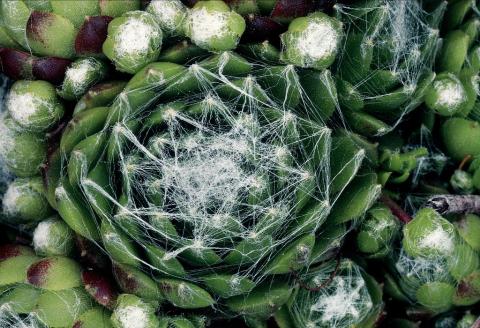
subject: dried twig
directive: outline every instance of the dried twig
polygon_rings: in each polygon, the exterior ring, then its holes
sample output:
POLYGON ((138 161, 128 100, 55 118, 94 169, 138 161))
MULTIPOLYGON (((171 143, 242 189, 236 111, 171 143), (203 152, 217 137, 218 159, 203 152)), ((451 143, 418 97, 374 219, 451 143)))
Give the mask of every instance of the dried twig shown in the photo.
POLYGON ((340 265, 341 260, 341 256, 337 256, 335 269, 334 270, 330 275, 327 280, 320 285, 316 287, 311 287, 307 284, 301 280, 300 276, 295 272, 293 272, 294 276, 298 281, 298 283, 300 287, 309 291, 316 292, 321 290, 328 286, 331 283, 338 273, 340 265))
POLYGON ((471 328, 480 328, 480 316, 474 323, 471 328))
POLYGON ((480 213, 480 196, 474 195, 438 195, 431 198, 427 201, 425 206, 435 209, 438 213, 443 214, 457 214, 476 213, 480 213))

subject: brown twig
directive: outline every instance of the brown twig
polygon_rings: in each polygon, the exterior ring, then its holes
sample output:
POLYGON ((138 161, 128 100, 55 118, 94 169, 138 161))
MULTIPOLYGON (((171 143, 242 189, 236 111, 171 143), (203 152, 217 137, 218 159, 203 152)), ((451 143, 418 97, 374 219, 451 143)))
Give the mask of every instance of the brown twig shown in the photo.
POLYGON ((384 204, 388 206, 391 211, 401 222, 406 223, 410 222, 413 218, 407 213, 393 200, 388 196, 384 194, 382 194, 380 198, 380 199, 384 204))
POLYGON ((340 256, 337 256, 336 261, 336 265, 334 270, 326 281, 319 286, 315 287, 311 287, 309 286, 300 279, 299 275, 295 272, 293 272, 294 277, 298 280, 298 283, 300 287, 309 291, 316 292, 321 290, 330 284, 333 280, 337 274, 339 269, 341 260, 340 256))
POLYGON ((432 208, 441 214, 453 214, 480 213, 480 196, 476 195, 439 195, 429 198, 424 206, 432 208))

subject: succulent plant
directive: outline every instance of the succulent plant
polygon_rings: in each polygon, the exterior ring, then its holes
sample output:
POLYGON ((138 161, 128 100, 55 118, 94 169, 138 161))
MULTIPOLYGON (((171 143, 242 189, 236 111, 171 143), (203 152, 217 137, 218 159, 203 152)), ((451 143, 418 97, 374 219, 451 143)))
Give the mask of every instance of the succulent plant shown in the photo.
POLYGON ((47 0, 35 1, 25 0, 13 1, 7 0, 1 2, 0 45, 0 59, 3 72, 15 79, 39 79, 54 83, 62 82, 66 70, 74 58, 89 56, 102 57, 102 45, 107 36, 107 26, 112 19, 129 11, 140 9, 140 0, 104 1, 102 0, 66 2, 58 0, 47 0))
POLYGON ((198 1, 188 14, 185 20, 185 34, 197 45, 202 48, 213 51, 225 51, 235 49, 241 37, 245 30, 245 21, 240 15, 233 11, 222 1, 198 1))
POLYGON ((292 323, 291 327, 301 328, 320 327, 372 327, 382 312, 383 306, 381 289, 377 282, 360 267, 350 260, 344 259, 337 263, 331 261, 307 273, 301 277, 303 284, 294 291, 294 295, 285 307, 283 317, 279 312, 275 317, 281 328, 286 318, 292 323))
POLYGON ((180 36, 185 34, 184 28, 186 19, 188 15, 187 9, 183 3, 179 0, 166 1, 156 0, 152 0, 145 10, 155 16, 157 21, 161 28, 167 35, 174 36, 180 36))
POLYGON ((72 63, 67 69, 65 73, 65 77, 59 90, 58 93, 61 97, 67 100, 76 100, 85 94, 88 88, 89 88, 101 81, 106 77, 108 70, 107 64, 97 59, 88 56, 87 58, 79 59, 72 63))
POLYGON ((34 55, 64 58, 68 59, 89 54, 101 54, 101 44, 105 36, 106 26, 112 18, 119 16, 126 12, 140 8, 140 1, 134 0, 110 1, 77 1, 70 3, 56 0, 46 1, 2 1, 2 39, 1 43, 2 47, 30 50, 34 55))
POLYGON ((343 36, 343 30, 342 23, 336 19, 320 12, 315 12, 306 17, 295 18, 289 25, 289 30, 282 35, 282 42, 285 48, 282 54, 282 59, 287 62, 302 67, 312 67, 319 70, 327 68, 335 61, 343 36))
POLYGON ((17 244, 0 246, 0 326, 76 327, 134 327, 197 328, 232 325, 264 328, 275 321, 280 328, 346 327, 372 328, 401 301, 404 305, 386 326, 418 327, 414 317, 428 318, 435 327, 472 324, 474 317, 464 310, 480 301, 479 217, 468 212, 480 211, 474 193, 480 190, 478 74, 480 67, 478 10, 472 0, 451 1, 381 0, 356 1, 214 0, 126 0, 118 1, 4 0, 0 9, 0 59, 3 72, 16 79, 6 96, 5 112, 0 114, 0 163, 8 172, 2 198, 1 235, 12 241, 33 245, 33 249, 17 244), (425 194, 447 193, 449 188, 475 206, 444 217, 432 208, 418 208, 425 194), (446 151, 440 170, 430 168, 440 147, 446 151), (382 286, 390 297, 382 300, 382 286), (433 175, 438 184, 428 184, 433 175))
POLYGON ((435 80, 425 96, 425 103, 427 107, 439 114, 445 116, 451 116, 456 113, 464 110, 468 102, 467 93, 462 83, 458 77, 452 73, 440 73, 435 79, 435 80))
POLYGON ((432 11, 426 11, 418 1, 377 1, 375 7, 367 0, 353 5, 340 3, 334 6, 335 13, 343 22, 345 31, 348 31, 341 48, 345 49, 343 55, 338 58, 337 87, 340 103, 346 120, 353 130, 367 136, 379 136, 390 132, 401 120, 407 114, 419 106, 423 101, 429 86, 435 77, 432 68, 439 38, 439 26, 446 4, 441 4, 432 11))
POLYGON ((388 207, 382 204, 378 204, 370 209, 358 229, 357 242, 358 251, 371 258, 380 258, 389 255, 393 249, 393 244, 397 236, 400 229, 400 224, 397 218, 393 215, 388 207))
POLYGON ((34 222, 42 220, 53 214, 53 210, 48 203, 44 195, 44 187, 40 177, 34 177, 32 178, 17 178, 9 184, 3 198, 3 211, 8 218, 17 224, 34 222))
MULTIPOLYGON (((423 208, 417 212, 413 220, 404 226, 403 232, 402 249, 396 261, 395 265, 398 282, 388 281, 397 287, 393 288, 389 287, 390 290, 401 290, 404 294, 403 298, 415 303, 433 313, 445 312, 455 306, 462 306, 474 304, 480 300, 479 285, 479 270, 480 260, 475 244, 471 244, 471 238, 459 229, 467 221, 459 221, 457 225, 452 224, 430 208, 423 208)), ((475 221, 477 217, 471 217, 475 221)), ((468 233, 474 233, 473 229, 468 233)))
POLYGON ((13 121, 24 129, 33 132, 44 132, 55 125, 63 115, 64 109, 56 94, 54 86, 48 82, 42 81, 28 81, 22 80, 14 83, 11 88, 8 94, 6 104, 6 108, 13 121))
POLYGON ((29 324, 33 327, 40 327, 44 325, 48 327, 55 327, 72 326, 75 320, 84 312, 92 307, 92 300, 84 289, 80 278, 81 270, 79 265, 74 261, 68 258, 60 256, 54 256, 45 258, 37 257, 30 247, 12 244, 0 245, 0 286, 2 290, 0 297, 0 324, 8 326, 9 322, 13 325, 24 324, 29 324))
POLYGON ((108 35, 102 47, 104 53, 115 65, 117 70, 130 73, 135 73, 141 68, 157 59, 160 53, 163 37, 162 31, 154 16, 144 11, 126 12, 123 16, 115 18, 109 25, 108 31, 108 35))
POLYGON ((462 170, 455 170, 450 179, 450 184, 455 193, 462 194, 469 194, 473 193, 474 189, 473 177, 470 173, 462 170))
MULTIPOLYGON (((55 95, 55 88, 48 83, 19 81, 31 99, 40 99, 36 114, 40 119, 26 120, 21 116, 26 110, 18 106, 15 84, 9 94, 12 111, 4 119, 5 124, 21 136, 33 135, 39 143, 30 142, 30 148, 42 151, 37 162, 19 157, 17 146, 11 160, 26 166, 23 173, 13 165, 14 173, 21 176, 35 176, 44 162, 46 186, 38 200, 49 212, 44 215, 32 215, 36 221, 42 220, 34 231, 34 245, 38 254, 60 259, 71 253, 71 231, 101 244, 114 262, 113 271, 118 284, 125 294, 113 306, 112 325, 123 326, 121 312, 134 305, 153 315, 160 299, 184 309, 209 307, 215 304, 231 315, 243 315, 249 320, 264 320, 289 299, 293 287, 282 280, 332 256, 352 222, 361 217, 379 192, 375 174, 366 172, 356 177, 366 152, 361 148, 368 143, 359 136, 340 130, 333 135, 324 122, 335 111, 336 95, 328 92, 335 87, 330 73, 295 68, 291 65, 268 66, 251 63, 232 52, 222 52, 188 66, 165 62, 148 63, 158 57, 159 43, 151 49, 157 53, 147 58, 130 58, 131 64, 109 55, 111 44, 103 48, 119 69, 123 66, 135 74, 128 83, 106 83, 86 94, 86 89, 104 77, 105 66, 95 58, 78 59, 68 70, 57 94, 68 100, 80 99, 70 121, 62 132, 58 150, 46 152, 47 137, 62 118, 63 112, 53 115, 51 111, 62 103, 55 95), (48 218, 54 207, 68 226, 54 218, 48 218), (310 99, 303 90, 309 88, 314 98, 310 99), (327 164, 329 156, 335 164, 331 167, 327 164)), ((235 46, 243 31, 242 21, 219 2, 198 4, 190 13, 213 10, 232 20, 237 35, 231 39, 200 41, 190 34, 193 41, 211 50, 228 49, 235 46)), ((114 41, 123 21, 152 14, 133 12, 112 20, 106 44, 114 41)), ((180 322, 185 318, 153 317, 153 322, 180 322)), ((81 321, 92 317, 101 318, 106 314, 92 308, 81 321)), ((64 293, 68 300, 77 285, 72 283, 64 293)), ((13 198, 11 207, 20 207, 20 203, 13 198)), ((192 16, 186 16, 187 22, 196 24, 192 16)), ((71 320, 80 318, 80 311, 71 320)))
POLYGON ((453 160, 460 161, 469 156, 474 157, 480 155, 480 144, 477 143, 477 135, 480 135, 480 124, 476 121, 459 117, 455 117, 447 120, 442 124, 441 131, 442 138, 446 152, 453 160))
POLYGON ((460 162, 470 155, 470 159, 478 155, 479 151, 475 135, 479 132, 476 110, 477 106, 479 70, 478 61, 478 46, 476 41, 478 36, 478 17, 470 15, 474 4, 467 1, 461 1, 457 4, 450 4, 445 16, 444 29, 444 40, 436 62, 438 74, 425 97, 425 103, 428 108, 441 116, 453 117, 442 121, 440 131, 446 153, 454 160, 460 162))
POLYGON ((9 171, 20 177, 30 177, 39 174, 41 168, 47 157, 47 145, 45 136, 40 135, 35 133, 26 131, 17 125, 5 112, 0 115, 0 128, 3 137, 0 143, 0 148, 2 155, 2 161, 9 171))
MULTIPOLYGON (((92 108, 75 115, 64 131, 60 144, 61 157, 67 159, 65 173, 55 191, 57 210, 68 225, 81 236, 100 241, 114 262, 114 274, 123 292, 151 301, 161 297, 176 307, 187 309, 208 307, 217 304, 226 311, 251 317, 266 318, 288 300, 293 288, 280 280, 319 261, 332 246, 320 240, 331 237, 340 240, 349 222, 360 217, 379 193, 374 173, 355 177, 365 153, 349 136, 332 136, 329 128, 319 122, 302 118, 296 111, 309 104, 302 102, 301 80, 293 66, 281 66, 257 68, 238 55, 228 52, 213 56, 188 67, 162 62, 149 64, 135 75, 109 108, 92 108), (332 169, 322 163, 327 156, 337 161, 332 169)), ((129 296, 129 301, 138 302, 129 296)))
POLYGON ((41 256, 68 256, 72 253, 74 245, 74 233, 59 217, 51 217, 49 218, 38 223, 38 224, 33 232, 32 242, 34 247, 35 253, 41 256))

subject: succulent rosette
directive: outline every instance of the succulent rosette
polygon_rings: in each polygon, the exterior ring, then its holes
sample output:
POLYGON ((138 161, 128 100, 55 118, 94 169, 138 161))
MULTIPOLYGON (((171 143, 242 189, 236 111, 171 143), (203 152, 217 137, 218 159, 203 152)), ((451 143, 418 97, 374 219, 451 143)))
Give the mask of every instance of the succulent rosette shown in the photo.
POLYGON ((185 21, 185 34, 197 45, 202 48, 212 51, 223 51, 235 49, 241 37, 245 30, 245 21, 240 15, 233 11, 222 1, 198 1, 190 11, 185 21))
POLYGON ((81 314, 93 307, 93 301, 83 287, 81 277, 81 268, 75 261, 63 256, 51 256, 43 258, 36 255, 30 247, 13 244, 0 245, 0 287, 2 291, 0 298, 0 324, 5 325, 30 325, 34 327, 57 327, 72 326, 81 314))
POLYGON ((2 2, 2 35, 6 41, 2 41, 2 46, 28 50, 39 56, 49 56, 70 59, 80 55, 90 54, 88 47, 93 45, 95 38, 102 37, 102 33, 98 30, 94 33, 88 29, 103 28, 95 25, 99 23, 98 19, 106 20, 103 25, 108 24, 112 17, 116 17, 126 12, 140 8, 140 2, 135 0, 113 1, 77 1, 70 3, 56 0, 48 1, 6 1, 2 2))
POLYGON ((20 177, 26 177, 33 176, 40 173, 40 169, 46 158, 47 146, 46 147, 45 137, 31 132, 26 131, 21 128, 9 117, 2 112, 2 120, 0 124, 4 136, 0 144, 0 148, 2 149, 2 158, 9 171, 20 177))
POLYGON ((55 189, 55 206, 66 223, 80 235, 100 242, 113 261, 114 275, 123 292, 137 296, 125 296, 125 303, 133 302, 143 309, 142 302, 163 300, 179 308, 192 309, 218 306, 226 313, 264 320, 291 297, 292 288, 284 279, 332 255, 331 250, 338 247, 350 223, 361 217, 379 192, 375 174, 365 173, 355 178, 366 152, 346 134, 332 135, 331 129, 320 122, 303 118, 296 109, 307 105, 300 100, 305 97, 295 68, 288 66, 256 67, 235 53, 225 52, 187 66, 162 62, 149 64, 135 75, 110 107, 96 107, 76 114, 66 128, 60 141, 59 158, 67 159, 55 189), (335 158, 335 167, 324 166, 322 158, 335 158))
POLYGON ((366 217, 359 226, 356 239, 358 250, 364 255, 370 258, 382 258, 390 255, 394 247, 394 243, 400 229, 400 221, 392 213, 388 207, 382 204, 377 204, 368 211, 366 217))
POLYGON ((440 148, 421 141, 427 133, 444 140, 440 146, 458 167, 445 160, 436 177, 475 206, 471 194, 480 189, 478 78, 479 63, 477 9, 471 0, 449 2, 404 0, 330 1, 239 0, 219 1, 140 0, 42 1, 21 0, 1 2, 0 57, 3 71, 16 80, 5 96, 5 109, 0 118, 0 153, 2 165, 9 173, 3 193, 1 223, 9 227, 0 233, 16 244, 0 245, 0 326, 155 328, 199 328, 232 324, 262 328, 274 322, 281 328, 345 327, 374 328, 399 300, 407 317, 385 321, 393 327, 415 327, 410 314, 437 316, 430 321, 438 326, 449 324, 468 325, 474 319, 467 310, 480 301, 479 217, 473 214, 443 216, 428 207, 419 209, 408 193, 425 187, 430 195, 445 190, 424 184, 425 171, 440 148), (416 213, 412 221, 401 205, 416 213), (383 286, 389 297, 383 302, 383 286))
POLYGON ((154 16, 144 11, 126 12, 124 15, 113 20, 109 25, 107 38, 103 44, 103 52, 115 65, 117 70, 130 73, 134 73, 147 64, 156 60, 160 53, 163 37, 162 30, 156 21, 154 16))
POLYGON ((318 69, 328 68, 335 60, 337 56, 343 36, 343 30, 342 23, 336 19, 320 12, 316 12, 306 17, 295 18, 289 25, 289 30, 282 35, 282 42, 284 47, 281 58, 285 61, 301 67, 312 67, 318 69))
POLYGON ((275 318, 280 327, 289 324, 293 327, 303 328, 316 327, 371 327, 375 325, 383 309, 382 292, 380 285, 360 267, 352 261, 347 259, 337 261, 328 262, 301 276, 302 285, 295 290, 294 295, 284 308, 276 314, 275 318))
POLYGON ((1 5, 0 44, 0 59, 2 63, 2 71, 14 79, 38 79, 56 83, 61 82, 67 68, 75 58, 80 57, 93 56, 97 57, 102 56, 102 44, 107 36, 107 26, 112 19, 129 11, 140 9, 140 0, 98 1, 81 1, 67 2, 59 0, 34 1, 20 0, 18 1, 3 1, 1 5))
MULTIPOLYGON (((29 148, 11 147, 10 169, 21 178, 12 183, 3 201, 12 223, 29 223, 33 229, 33 245, 38 255, 66 262, 72 253, 73 235, 95 241, 111 259, 113 275, 122 294, 102 299, 95 271, 85 271, 83 277, 86 292, 109 311, 88 307, 78 309, 68 320, 87 320, 109 316, 113 327, 129 327, 138 320, 145 326, 172 325, 180 327, 201 320, 193 316, 158 315, 159 305, 171 306, 185 310, 218 307, 217 318, 241 316, 251 324, 264 321, 289 300, 296 285, 292 277, 334 256, 347 232, 362 216, 378 195, 380 187, 366 157, 374 161, 377 157, 375 146, 359 136, 325 123, 336 109, 335 82, 330 72, 291 65, 268 65, 250 62, 234 52, 220 52, 236 47, 245 28, 244 19, 220 1, 198 3, 188 11, 178 3, 149 4, 147 12, 136 11, 124 13, 110 22, 102 50, 118 70, 134 74, 129 81, 102 82, 109 70, 101 58, 91 57, 77 59, 66 71, 63 81, 58 87, 43 81, 17 81, 8 94, 8 113, 4 118, 5 125, 22 137, 31 136, 29 148), (161 51, 164 30, 167 37, 187 35, 195 45, 161 51), (207 16, 217 21, 223 33, 213 33, 201 20, 207 16), (63 115, 71 100, 78 100, 73 112, 63 115), (57 149, 50 139, 58 135, 61 139, 57 149), (41 169, 45 185, 36 187, 41 169), (21 193, 16 190, 19 183, 27 184, 21 193), (137 42, 147 46, 139 50, 135 46, 137 42), (53 215, 54 208, 64 222, 53 215), (205 58, 206 50, 216 53, 205 58), (155 62, 162 57, 170 61, 155 62), (121 46, 127 53, 119 53, 121 46)), ((332 24, 342 34, 341 23, 319 12, 315 17, 332 24)), ((65 291, 65 300, 69 303, 78 295, 70 295, 78 286, 72 283, 65 291)), ((56 326, 58 318, 46 312, 47 326, 56 326)), ((327 62, 310 67, 325 68, 333 62, 334 52, 327 62)), ((69 265, 59 264, 67 271, 69 265)))
POLYGON ((479 263, 478 245, 472 241, 473 235, 477 233, 476 229, 468 229, 464 228, 474 226, 480 222, 479 216, 469 215, 452 223, 445 219, 432 209, 425 208, 418 211, 413 220, 405 225, 403 229, 402 249, 396 260, 394 276, 398 278, 398 283, 388 279, 390 285, 389 290, 402 290, 396 297, 409 300, 434 314, 444 312, 456 306, 465 306, 473 304, 480 300, 479 285, 479 263))
POLYGON ((168 35, 174 36, 183 35, 184 33, 184 28, 185 20, 188 14, 187 8, 181 1, 177 0, 169 1, 154 0, 147 6, 146 11, 154 15, 157 19, 157 21, 164 32, 168 35))
POLYGON ((76 100, 85 94, 89 88, 95 85, 106 77, 108 72, 108 66, 102 61, 92 57, 88 57, 79 59, 72 63, 66 70, 64 79, 57 93, 65 100, 76 100))

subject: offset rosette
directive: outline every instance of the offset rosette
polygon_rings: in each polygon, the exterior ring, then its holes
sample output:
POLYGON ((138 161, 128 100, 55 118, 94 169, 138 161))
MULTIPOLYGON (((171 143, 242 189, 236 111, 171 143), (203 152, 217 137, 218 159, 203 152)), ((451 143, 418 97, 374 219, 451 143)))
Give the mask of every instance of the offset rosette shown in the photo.
POLYGON ((327 263, 301 276, 302 284, 295 292, 294 296, 283 309, 276 314, 275 318, 280 325, 290 322, 295 327, 303 328, 318 327, 369 327, 373 326, 383 311, 382 292, 380 285, 360 267, 349 259, 343 259, 336 263, 335 261, 327 263))
POLYGON ((54 86, 47 82, 43 81, 26 81, 22 80, 14 83, 9 91, 6 101, 6 108, 13 121, 22 128, 28 131, 39 133, 44 132, 53 127, 62 117, 64 113, 64 108, 57 95, 54 86))
POLYGON ((40 177, 34 177, 30 178, 17 178, 9 184, 2 200, 3 212, 6 215, 7 221, 12 221, 12 223, 28 223, 37 222, 44 219, 53 214, 53 211, 44 195, 44 190, 43 183, 40 177))
POLYGON ((113 20, 109 25, 107 38, 103 44, 103 52, 115 65, 117 70, 134 74, 141 68, 157 59, 160 53, 163 37, 163 33, 154 16, 146 12, 140 11, 128 12, 122 16, 113 20))
POLYGON ((312 67, 319 70, 327 68, 332 65, 336 58, 340 47, 343 36, 343 30, 342 23, 336 19, 320 12, 316 12, 306 17, 295 18, 290 24, 288 30, 281 36, 284 47, 281 58, 285 61, 301 67, 312 67))
POLYGON ((129 11, 140 9, 140 0, 100 1, 80 1, 68 2, 56 0, 37 1, 19 0, 17 1, 5 1, 1 2, 0 45, 0 59, 3 72, 15 79, 37 79, 57 83, 62 81, 66 69, 73 59, 80 57, 92 56, 97 57, 102 56, 102 45, 107 36, 107 27, 111 20, 129 11))
POLYGON ((3 161, 11 172, 20 177, 29 177, 39 174, 42 166, 46 158, 47 149, 45 137, 22 129, 7 115, 3 114, 0 121, 0 127, 3 133, 3 137, 0 143, 0 147, 3 161))
MULTIPOLYGON (((29 247, 13 244, 0 245, 0 322, 10 326, 25 325, 35 327, 47 326, 52 327, 73 326, 74 322, 85 312, 93 308, 93 301, 83 287, 81 279, 81 267, 73 260, 63 256, 51 256, 43 258, 36 255, 29 247)), ((109 327, 109 325, 99 325, 96 327, 109 327)), ((47 234, 43 238, 48 238, 48 232, 42 231, 47 234)))
POLYGON ((413 220, 404 226, 403 232, 402 249, 395 263, 397 282, 391 279, 387 279, 389 285, 387 290, 400 292, 395 297, 408 300, 420 307, 434 314, 444 312, 455 306, 464 306, 474 304, 480 300, 479 278, 480 261, 477 242, 472 239, 475 229, 465 230, 465 226, 478 226, 478 217, 470 215, 459 220, 455 225, 446 220, 432 209, 425 208, 418 211, 413 220))
POLYGON ((184 26, 188 11, 184 4, 179 0, 164 1, 160 0, 152 0, 145 10, 155 16, 157 21, 161 28, 167 35, 172 36, 179 36, 184 34, 184 26))
POLYGON ((107 76, 108 68, 105 63, 92 57, 82 58, 74 62, 67 68, 63 82, 58 91, 58 94, 63 98, 67 100, 76 100, 85 94, 89 88, 95 85, 107 76))
POLYGON ((235 49, 241 37, 245 30, 245 21, 240 15, 233 11, 222 1, 198 1, 195 5, 189 12, 185 22, 185 33, 192 41, 195 44, 202 48, 212 51, 223 51, 235 49))
POLYGON ((341 107, 344 111, 345 118, 352 130, 367 136, 379 136, 388 133, 400 122, 403 117, 422 104, 425 94, 435 77, 432 70, 439 39, 439 25, 445 9, 444 3, 430 11, 425 10, 419 2, 411 0, 399 2, 388 0, 381 0, 374 7, 369 4, 338 4, 334 7, 337 15, 343 22, 346 35, 342 44, 343 54, 338 60, 337 85, 341 107))
POLYGON ((397 236, 400 229, 400 224, 397 218, 393 215, 388 207, 378 204, 369 210, 365 218, 358 229, 358 234, 356 238, 358 250, 363 254, 371 258, 380 258, 385 257, 393 252, 393 244, 397 236))

